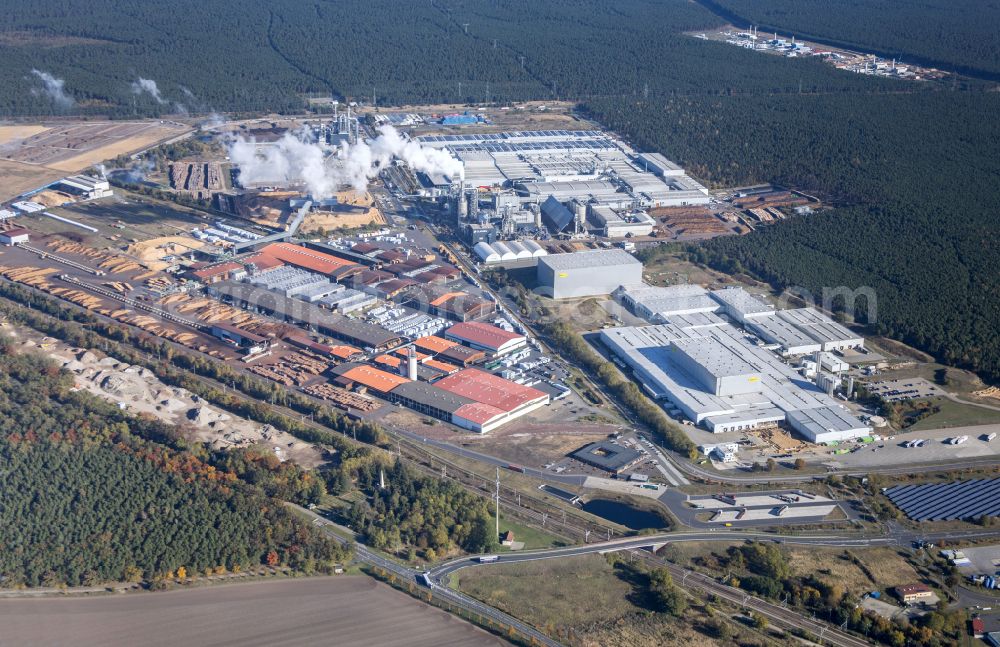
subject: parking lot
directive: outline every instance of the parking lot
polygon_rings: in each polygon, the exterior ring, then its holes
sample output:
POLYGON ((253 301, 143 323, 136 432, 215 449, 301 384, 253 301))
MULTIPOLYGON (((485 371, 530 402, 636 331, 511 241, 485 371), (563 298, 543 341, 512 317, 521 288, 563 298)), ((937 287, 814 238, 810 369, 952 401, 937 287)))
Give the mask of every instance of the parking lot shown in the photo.
POLYGON ((959 427, 929 431, 910 432, 899 434, 878 443, 874 443, 855 452, 831 457, 825 464, 851 468, 881 466, 940 461, 953 461, 957 459, 978 459, 1000 455, 1000 439, 989 442, 985 440, 986 436, 994 431, 1000 433, 1000 425, 979 425, 970 427, 959 427), (958 445, 947 444, 947 440, 962 435, 968 435, 968 441, 958 445), (922 447, 904 447, 907 442, 922 439, 926 441, 922 447))
POLYGON ((971 565, 959 566, 957 569, 966 575, 995 575, 1000 569, 1000 545, 990 545, 967 548, 963 548, 961 552, 971 561, 971 565))
POLYGON ((867 384, 866 387, 869 392, 887 402, 896 402, 911 399, 916 399, 936 397, 941 397, 946 395, 945 391, 926 379, 917 377, 882 381, 867 384))

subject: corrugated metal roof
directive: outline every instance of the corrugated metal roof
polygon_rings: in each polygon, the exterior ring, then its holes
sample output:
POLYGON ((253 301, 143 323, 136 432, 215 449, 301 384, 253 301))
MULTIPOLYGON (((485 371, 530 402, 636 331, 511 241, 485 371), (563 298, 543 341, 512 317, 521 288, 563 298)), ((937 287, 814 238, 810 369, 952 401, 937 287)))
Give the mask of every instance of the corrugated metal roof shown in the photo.
POLYGON ((479 322, 463 322, 452 325, 446 332, 446 336, 454 339, 489 348, 496 351, 511 342, 524 339, 524 335, 504 330, 492 325, 479 322))
POLYGON ((340 373, 342 377, 363 385, 375 391, 382 393, 387 393, 399 385, 410 382, 407 378, 402 376, 393 374, 368 365, 361 364, 351 367, 347 370, 340 373))
POLYGON ((342 268, 356 265, 355 263, 326 254, 288 243, 273 243, 264 247, 261 251, 264 255, 280 260, 286 263, 324 274, 328 274, 342 268))
POLYGON ((414 346, 432 353, 439 353, 444 351, 457 345, 457 343, 434 335, 429 335, 414 340, 414 346))
POLYGON ((545 393, 533 388, 518 384, 478 369, 469 368, 443 378, 434 384, 438 387, 506 412, 512 411, 531 402, 548 397, 545 393))

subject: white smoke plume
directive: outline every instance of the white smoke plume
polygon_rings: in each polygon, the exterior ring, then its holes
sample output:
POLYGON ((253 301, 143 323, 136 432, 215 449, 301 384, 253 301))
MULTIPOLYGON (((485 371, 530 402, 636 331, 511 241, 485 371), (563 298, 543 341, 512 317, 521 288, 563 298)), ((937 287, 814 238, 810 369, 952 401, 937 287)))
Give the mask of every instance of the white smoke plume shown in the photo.
POLYGON ((139 94, 148 93, 158 104, 165 104, 166 102, 161 96, 157 83, 153 80, 140 77, 130 85, 133 93, 139 95, 139 94))
POLYGON ((412 170, 432 174, 439 173, 454 179, 464 177, 464 166, 445 151, 426 148, 414 141, 404 139, 392 126, 384 125, 379 130, 379 136, 372 140, 335 149, 324 144, 312 142, 305 132, 287 133, 274 144, 259 145, 253 140, 239 137, 229 143, 229 158, 239 169, 239 180, 245 185, 302 182, 315 199, 329 198, 341 187, 347 185, 360 192, 365 190, 370 179, 374 177, 395 158, 403 160, 412 170))
POLYGON ((205 120, 198 124, 199 130, 204 131, 212 130, 225 124, 225 120, 219 113, 212 111, 205 120))
POLYGON ((62 109, 67 109, 74 104, 74 99, 66 93, 64 88, 65 80, 54 77, 52 74, 33 68, 32 73, 41 80, 44 85, 44 91, 51 99, 57 108, 62 109))
MULTIPOLYGON (((152 158, 148 157, 144 157, 138 160, 133 161, 126 167, 110 171, 110 175, 114 178, 121 181, 134 184, 138 184, 146 181, 146 175, 155 170, 155 164, 152 158)), ((106 169, 102 169, 102 176, 106 169)))

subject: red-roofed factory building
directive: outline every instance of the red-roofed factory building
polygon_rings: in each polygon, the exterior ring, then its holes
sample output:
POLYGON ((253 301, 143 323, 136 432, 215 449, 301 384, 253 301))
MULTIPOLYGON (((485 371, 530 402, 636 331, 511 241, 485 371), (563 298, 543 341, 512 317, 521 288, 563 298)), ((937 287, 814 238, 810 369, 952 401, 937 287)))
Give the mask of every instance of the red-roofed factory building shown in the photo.
POLYGON ((433 386, 472 401, 457 408, 452 415, 452 422, 463 428, 485 433, 539 408, 549 403, 549 395, 539 390, 516 383, 478 369, 465 369, 437 380, 433 386))
POLYGON ((491 353, 496 356, 502 356, 523 348, 527 345, 527 340, 524 335, 504 330, 493 325, 479 322, 462 322, 452 325, 445 333, 446 338, 478 350, 482 350, 491 353))

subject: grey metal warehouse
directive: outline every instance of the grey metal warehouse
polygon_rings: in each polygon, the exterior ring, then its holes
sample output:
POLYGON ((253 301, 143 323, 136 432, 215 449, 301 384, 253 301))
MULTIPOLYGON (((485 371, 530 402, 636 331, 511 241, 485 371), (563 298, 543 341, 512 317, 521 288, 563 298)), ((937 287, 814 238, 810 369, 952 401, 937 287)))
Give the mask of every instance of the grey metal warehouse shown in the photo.
POLYGON ((402 384, 393 389, 389 394, 389 399, 394 403, 401 404, 420 413, 450 422, 454 414, 463 406, 474 403, 474 400, 452 393, 423 382, 411 381, 402 384))
POLYGON ((342 316, 295 298, 286 297, 282 294, 244 283, 225 281, 213 285, 208 288, 209 295, 251 311, 258 312, 314 330, 324 335, 366 348, 385 350, 401 344, 404 338, 382 327, 342 316))
POLYGON ((612 294, 620 285, 642 283, 642 263, 629 253, 619 249, 610 250, 595 250, 545 256, 538 259, 537 278, 541 293, 554 299, 573 298, 612 294))

